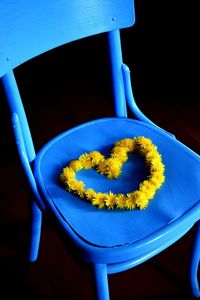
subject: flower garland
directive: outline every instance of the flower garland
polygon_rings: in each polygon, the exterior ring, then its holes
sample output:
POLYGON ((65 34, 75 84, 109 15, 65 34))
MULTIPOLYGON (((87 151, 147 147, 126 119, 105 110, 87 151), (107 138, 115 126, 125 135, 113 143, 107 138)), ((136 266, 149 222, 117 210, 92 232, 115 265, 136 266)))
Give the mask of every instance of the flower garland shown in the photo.
POLYGON ((67 190, 82 198, 88 200, 91 204, 96 206, 101 209, 104 208, 112 209, 116 208, 121 209, 127 209, 131 210, 137 208, 142 209, 146 208, 149 202, 154 196, 156 192, 161 186, 165 180, 164 171, 164 167, 161 156, 157 150, 157 147, 152 143, 150 139, 140 136, 139 137, 127 138, 116 142, 109 158, 105 158, 99 151, 93 151, 89 153, 83 154, 77 159, 70 162, 67 167, 64 168, 60 176, 61 181, 63 182, 67 190), (97 192, 91 188, 86 189, 84 183, 76 179, 76 172, 85 169, 95 168, 97 172, 105 176, 109 179, 118 178, 121 173, 122 166, 128 159, 128 153, 132 153, 135 152, 144 158, 146 167, 149 169, 149 175, 144 181, 140 183, 138 190, 136 190, 126 194, 115 194, 110 191, 109 193, 105 193, 97 192))

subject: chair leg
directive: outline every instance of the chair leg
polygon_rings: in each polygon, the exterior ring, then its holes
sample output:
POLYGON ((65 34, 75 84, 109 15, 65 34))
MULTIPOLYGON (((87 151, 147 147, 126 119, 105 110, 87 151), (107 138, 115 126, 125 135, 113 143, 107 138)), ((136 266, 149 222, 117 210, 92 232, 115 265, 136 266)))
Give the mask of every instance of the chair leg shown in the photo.
POLYGON ((37 258, 39 249, 41 232, 42 220, 42 212, 38 207, 35 201, 33 199, 31 202, 31 219, 30 238, 30 243, 29 254, 28 258, 30 262, 34 262, 37 258))
POLYGON ((107 265, 105 264, 94 264, 94 271, 96 287, 97 299, 100 300, 109 300, 109 291, 108 282, 107 265))
POLYGON ((195 237, 192 254, 191 260, 190 271, 190 281, 192 293, 194 297, 200 297, 200 293, 198 281, 198 271, 200 256, 200 221, 198 221, 196 225, 195 224, 196 228, 195 237))

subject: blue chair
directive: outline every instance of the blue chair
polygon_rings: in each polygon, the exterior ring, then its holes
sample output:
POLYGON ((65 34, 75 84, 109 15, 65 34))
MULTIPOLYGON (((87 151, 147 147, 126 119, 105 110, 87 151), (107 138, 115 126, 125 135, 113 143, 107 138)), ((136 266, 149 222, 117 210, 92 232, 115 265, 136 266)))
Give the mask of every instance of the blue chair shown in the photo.
MULTIPOLYGON (((191 261, 190 277, 192 294, 196 297, 200 297, 197 274, 198 270, 200 241, 199 227, 200 207, 200 163, 199 156, 180 142, 171 134, 156 125, 143 114, 137 106, 132 93, 129 67, 123 63, 120 39, 120 30, 131 26, 135 23, 134 4, 133 0, 81 0, 73 1, 61 0, 27 1, 23 0, 15 1, 9 1, 2 0, 0 4, 0 75, 7 99, 11 114, 11 118, 18 151, 27 180, 32 192, 32 221, 29 259, 32 263, 37 259, 41 232, 42 217, 43 213, 54 217, 74 247, 76 254, 85 261, 93 265, 96 284, 97 298, 103 300, 109 299, 108 275, 127 270, 136 266, 156 255, 177 241, 195 225, 196 229, 196 236, 191 261), (66 131, 50 140, 36 155, 25 112, 15 78, 13 70, 30 59, 57 47, 67 43, 101 33, 107 33, 113 86, 115 116, 91 121, 66 131), (59 177, 64 167, 71 161, 86 153, 96 150, 106 155, 110 152, 115 142, 120 140, 140 136, 148 137, 157 147, 165 165, 165 181, 145 209, 99 209, 90 203, 66 190, 60 182, 59 177), (127 118, 127 104, 136 118, 127 118)), ((132 155, 129 162, 123 165, 123 173, 119 180, 110 180, 91 169, 81 171, 79 175, 88 186, 103 193, 109 192, 126 194, 132 189, 136 189, 145 176, 145 171, 141 157, 132 155), (134 181, 130 176, 134 170, 134 181)))

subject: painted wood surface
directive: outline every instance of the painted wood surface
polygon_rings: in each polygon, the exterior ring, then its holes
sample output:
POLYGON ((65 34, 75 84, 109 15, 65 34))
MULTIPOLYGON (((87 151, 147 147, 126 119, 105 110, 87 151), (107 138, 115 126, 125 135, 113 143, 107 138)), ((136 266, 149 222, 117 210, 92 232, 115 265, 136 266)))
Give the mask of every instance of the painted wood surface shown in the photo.
POLYGON ((2 0, 0 3, 0 76, 4 75, 8 70, 16 67, 29 59, 49 50, 68 42, 84 37, 112 30, 131 26, 134 22, 134 5, 133 0, 75 0, 71 1, 67 0, 46 0, 36 1, 26 0, 10 1, 2 0))

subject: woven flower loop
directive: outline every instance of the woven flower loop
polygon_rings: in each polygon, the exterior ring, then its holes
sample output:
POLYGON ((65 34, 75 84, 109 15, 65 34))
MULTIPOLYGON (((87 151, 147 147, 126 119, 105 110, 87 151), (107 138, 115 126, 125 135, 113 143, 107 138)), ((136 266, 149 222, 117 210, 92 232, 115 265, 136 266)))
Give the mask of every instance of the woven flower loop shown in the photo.
POLYGON ((60 178, 68 191, 84 199, 88 200, 91 204, 100 208, 116 209, 114 208, 131 210, 137 208, 142 209, 146 208, 149 202, 154 196, 156 192, 161 186, 165 180, 164 171, 164 165, 161 156, 157 150, 157 148, 150 139, 142 136, 139 137, 127 138, 116 142, 112 150, 109 158, 105 158, 99 151, 91 151, 93 152, 83 154, 76 160, 71 161, 62 171, 60 178), (149 173, 146 179, 142 182, 140 184, 138 189, 126 194, 115 194, 110 191, 109 193, 105 193, 97 192, 91 188, 87 189, 82 181, 78 181, 76 178, 76 173, 81 170, 86 169, 95 168, 97 172, 105 176, 109 179, 117 179, 120 175, 123 164, 128 160, 128 153, 132 153, 135 152, 144 158, 145 164, 148 169, 149 173))

